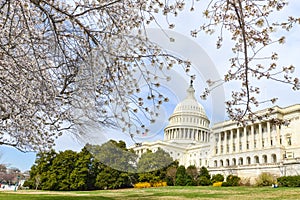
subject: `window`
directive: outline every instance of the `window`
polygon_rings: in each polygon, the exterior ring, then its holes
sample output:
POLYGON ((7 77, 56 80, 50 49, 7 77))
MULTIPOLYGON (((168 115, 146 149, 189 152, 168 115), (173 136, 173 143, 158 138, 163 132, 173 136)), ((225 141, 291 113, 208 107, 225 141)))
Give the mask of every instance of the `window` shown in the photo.
POLYGON ((247 159, 247 164, 250 165, 251 163, 251 159, 252 158, 248 157, 247 157, 246 161, 247 159))
POLYGON ((263 160, 263 163, 267 163, 267 156, 265 155, 262 156, 263 160))
POLYGON ((243 158, 239 158, 239 165, 243 165, 243 158))
POLYGON ((287 139, 287 143, 290 147, 292 145, 291 138, 291 136, 288 136, 287 139))
POLYGON ((271 156, 272 160, 272 163, 276 163, 277 162, 277 158, 276 154, 272 154, 271 156))
POLYGON ((232 162, 233 166, 236 166, 236 159, 234 158, 233 157, 232 162))
POLYGON ((248 140, 246 145, 247 149, 249 149, 249 142, 248 140))
POLYGON ((258 165, 259 161, 259 157, 257 156, 254 157, 255 163, 257 163, 258 165))
POLYGON ((282 143, 282 136, 280 136, 280 146, 282 143))

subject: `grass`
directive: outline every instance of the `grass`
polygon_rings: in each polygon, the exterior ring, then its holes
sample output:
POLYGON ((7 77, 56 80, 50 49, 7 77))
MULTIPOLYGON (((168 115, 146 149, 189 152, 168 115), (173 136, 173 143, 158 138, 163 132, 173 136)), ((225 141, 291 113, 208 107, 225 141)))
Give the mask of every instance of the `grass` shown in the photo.
POLYGON ((12 192, 0 192, 0 199, 11 200, 67 200, 71 199, 82 200, 125 200, 129 199, 136 200, 142 199, 149 200, 154 200, 158 199, 165 200, 197 199, 206 200, 210 200, 217 199, 221 200, 225 199, 248 200, 257 200, 261 199, 276 200, 293 200, 300 199, 300 188, 288 188, 280 187, 282 188, 260 187, 201 187, 191 186, 181 187, 177 186, 175 187, 147 188, 148 189, 128 189, 112 190, 90 191, 57 192, 41 191, 35 191, 31 190, 12 192))

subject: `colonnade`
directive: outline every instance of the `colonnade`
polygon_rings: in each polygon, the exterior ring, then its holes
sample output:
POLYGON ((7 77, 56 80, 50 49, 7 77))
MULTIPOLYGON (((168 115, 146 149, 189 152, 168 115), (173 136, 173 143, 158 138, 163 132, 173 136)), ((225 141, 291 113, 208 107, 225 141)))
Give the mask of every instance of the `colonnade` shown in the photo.
POLYGON ((286 138, 281 135, 281 127, 278 125, 272 125, 271 127, 271 122, 267 121, 269 122, 264 122, 256 124, 249 125, 244 127, 238 127, 228 130, 226 130, 214 133, 216 142, 215 151, 215 155, 227 154, 246 151, 251 150, 267 148, 268 147, 279 146, 286 143, 286 138))
POLYGON ((170 128, 165 130, 165 140, 181 139, 184 140, 186 139, 199 141, 204 142, 208 142, 210 141, 209 137, 210 135, 208 131, 204 130, 195 129, 191 128, 170 128))

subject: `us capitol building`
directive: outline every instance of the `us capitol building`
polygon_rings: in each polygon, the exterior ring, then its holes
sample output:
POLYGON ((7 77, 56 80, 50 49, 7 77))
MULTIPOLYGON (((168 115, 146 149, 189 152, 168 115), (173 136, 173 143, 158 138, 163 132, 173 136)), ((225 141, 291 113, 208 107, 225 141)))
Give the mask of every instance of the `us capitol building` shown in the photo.
MULTIPOLYGON (((276 119, 289 120, 290 122, 288 126, 273 125, 271 120, 257 121, 246 126, 238 126, 235 121, 230 120, 214 124, 210 128, 210 122, 202 105, 196 99, 194 94, 195 92, 192 82, 188 89, 186 98, 178 104, 169 119, 169 123, 164 130, 164 141, 144 142, 131 148, 140 156, 148 150, 154 152, 159 148, 169 153, 172 158, 179 161, 179 164, 185 166, 194 165, 198 168, 205 166, 212 175, 220 173, 226 176, 230 174, 238 175, 240 177, 249 178, 253 181, 257 176, 263 172, 268 172, 277 176, 300 175, 300 104, 293 105, 288 107, 282 108, 275 106, 269 119, 276 119)), ((267 113, 267 109, 256 112, 259 114, 267 113)))

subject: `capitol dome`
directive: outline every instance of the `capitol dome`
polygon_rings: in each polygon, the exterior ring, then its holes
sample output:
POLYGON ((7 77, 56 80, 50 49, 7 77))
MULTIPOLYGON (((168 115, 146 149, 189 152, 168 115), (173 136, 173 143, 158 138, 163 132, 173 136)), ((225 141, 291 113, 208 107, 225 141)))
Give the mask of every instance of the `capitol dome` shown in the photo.
POLYGON ((202 105, 196 100, 195 96, 195 92, 192 81, 187 91, 187 95, 185 99, 176 106, 173 113, 170 117, 168 126, 164 129, 164 140, 168 141, 169 140, 179 142, 184 142, 184 143, 193 141, 204 142, 209 142, 209 121, 207 117, 204 109, 202 105))
POLYGON ((173 115, 180 114, 184 114, 199 115, 205 117, 207 116, 203 107, 196 99, 194 95, 195 91, 192 85, 190 85, 190 86, 187 90, 187 96, 183 101, 178 104, 174 110, 173 115))

